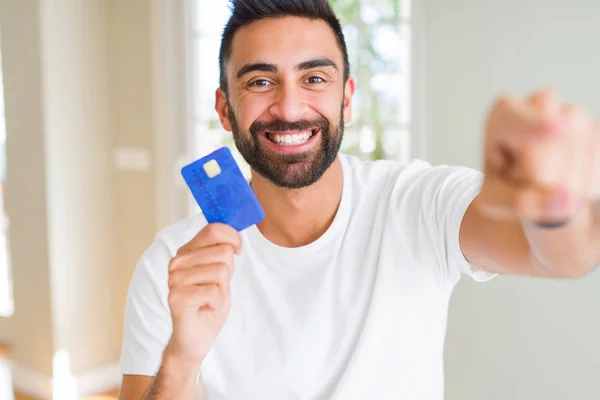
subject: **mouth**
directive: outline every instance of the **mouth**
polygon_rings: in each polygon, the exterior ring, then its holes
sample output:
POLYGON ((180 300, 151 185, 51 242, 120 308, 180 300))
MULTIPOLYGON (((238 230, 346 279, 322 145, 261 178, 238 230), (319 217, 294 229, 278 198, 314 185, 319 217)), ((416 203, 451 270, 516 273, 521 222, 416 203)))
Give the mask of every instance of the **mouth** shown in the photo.
POLYGON ((306 150, 311 147, 321 131, 320 128, 299 131, 271 132, 263 132, 261 136, 264 138, 268 146, 279 152, 298 152, 306 150))
POLYGON ((302 145, 308 142, 312 137, 318 133, 319 129, 317 127, 316 129, 300 131, 276 132, 264 132, 264 135, 273 143, 282 146, 295 146, 302 145))

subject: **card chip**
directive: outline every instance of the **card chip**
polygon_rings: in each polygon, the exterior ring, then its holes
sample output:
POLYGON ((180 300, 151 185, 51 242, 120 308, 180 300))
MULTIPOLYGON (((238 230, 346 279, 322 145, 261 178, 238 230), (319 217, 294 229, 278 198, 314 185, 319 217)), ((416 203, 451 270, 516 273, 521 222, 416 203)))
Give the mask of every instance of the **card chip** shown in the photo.
POLYGON ((203 167, 206 173, 209 178, 213 178, 221 174, 221 169, 217 161, 213 159, 205 163, 203 167))

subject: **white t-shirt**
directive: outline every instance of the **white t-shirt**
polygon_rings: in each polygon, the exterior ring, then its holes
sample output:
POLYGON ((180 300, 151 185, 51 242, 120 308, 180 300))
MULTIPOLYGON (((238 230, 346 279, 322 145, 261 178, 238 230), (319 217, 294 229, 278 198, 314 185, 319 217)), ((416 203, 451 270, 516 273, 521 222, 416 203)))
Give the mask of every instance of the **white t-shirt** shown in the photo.
MULTIPOLYGON (((269 242, 255 226, 242 232, 243 250, 235 259, 235 273, 231 283, 232 303, 229 317, 201 368, 201 378, 208 400, 235 399, 285 400, 290 399, 412 399, 442 400, 444 395, 443 351, 450 294, 463 273, 479 281, 489 280, 494 275, 474 270, 462 254, 459 244, 459 229, 466 209, 481 187, 481 173, 463 167, 433 166, 418 160, 406 165, 390 161, 367 162, 341 154, 344 181, 341 203, 333 222, 324 235, 311 244, 300 248, 283 248, 269 242)), ((160 366, 162 353, 171 335, 172 327, 168 303, 168 263, 179 247, 196 235, 207 223, 201 214, 163 230, 143 255, 135 271, 128 293, 121 367, 123 374, 154 376, 160 366)))

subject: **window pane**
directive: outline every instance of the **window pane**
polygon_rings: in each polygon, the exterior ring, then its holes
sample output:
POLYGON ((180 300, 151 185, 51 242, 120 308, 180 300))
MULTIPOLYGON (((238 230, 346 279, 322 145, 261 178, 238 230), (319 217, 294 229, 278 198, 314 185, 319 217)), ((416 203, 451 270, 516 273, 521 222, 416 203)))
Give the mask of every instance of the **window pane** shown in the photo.
POLYGON ((240 168, 246 177, 250 178, 249 168, 235 146, 233 138, 231 133, 224 130, 219 122, 212 122, 208 123, 204 122, 196 122, 194 125, 194 136, 192 154, 197 155, 206 155, 216 150, 221 147, 226 146, 230 149, 240 168))
POLYGON ((404 43, 399 62, 399 71, 403 82, 402 84, 405 89, 400 92, 399 101, 399 117, 397 122, 402 125, 408 125, 411 123, 412 103, 412 59, 411 55, 412 49, 412 30, 410 26, 404 25, 403 28, 404 43))
POLYGON ((356 125, 347 125, 344 131, 344 135, 341 147, 341 151, 345 153, 356 154, 360 151, 359 146, 359 136, 356 125))
POLYGON ((231 13, 229 7, 229 0, 194 0, 193 3, 195 17, 193 25, 196 34, 201 34, 220 35, 231 13))
MULTIPOLYGON (((4 102, 4 98, 3 94, 4 92, 2 76, 2 66, 0 65, 0 115, 4 115, 5 106, 4 102)), ((1 65, 1 57, 0 59, 0 63, 1 65)))
POLYGON ((203 122, 196 122, 194 125, 194 130, 193 153, 196 154, 205 154, 213 151, 220 147, 222 142, 224 141, 226 132, 210 124, 203 122))
POLYGON ((381 19, 393 19, 399 17, 400 9, 398 0, 361 0, 360 12, 361 14, 361 19, 369 24, 377 23, 381 19))
POLYGON ((406 39, 404 30, 398 25, 386 24, 369 26, 369 34, 371 38, 373 49, 380 67, 389 70, 396 70, 400 63, 401 59, 407 57, 406 50, 406 39))
POLYGON ((220 40, 219 36, 210 35, 197 38, 194 44, 195 52, 194 56, 195 62, 194 68, 195 92, 194 106, 195 110, 194 114, 196 119, 205 120, 219 120, 214 109, 215 96, 215 92, 219 85, 219 68, 218 59, 220 40))
POLYGON ((4 108, 4 90, 2 76, 2 59, 0 53, 0 316, 7 317, 13 315, 14 309, 12 290, 12 281, 10 267, 10 259, 8 251, 8 239, 7 235, 8 219, 6 214, 4 201, 6 197, 5 191, 6 189, 6 130, 4 108))
MULTIPOLYGON (((353 99, 353 121, 347 127, 345 140, 342 149, 367 158, 405 158, 398 149, 391 150, 400 137, 408 134, 408 129, 400 135, 398 126, 409 126, 411 119, 411 84, 411 27, 409 23, 411 0, 334 0, 332 3, 344 27, 353 76, 357 77, 357 90, 353 99)), ((410 145, 403 144, 399 146, 406 151, 410 150, 410 145)))
POLYGON ((353 68, 358 64, 359 50, 359 35, 358 28, 354 25, 347 25, 343 27, 344 37, 346 41, 347 49, 348 53, 349 61, 351 65, 351 74, 354 74, 353 68))
POLYGON ((410 132, 407 128, 394 128, 390 127, 384 134, 383 139, 383 147, 386 158, 394 159, 404 163, 410 162, 411 147, 410 132))
MULTIPOLYGON (((4 182, 6 179, 6 123, 4 114, 0 114, 0 182, 4 182)), ((3 209, 3 203, 0 197, 0 209, 3 209)), ((0 232, 2 227, 0 226, 0 232)))

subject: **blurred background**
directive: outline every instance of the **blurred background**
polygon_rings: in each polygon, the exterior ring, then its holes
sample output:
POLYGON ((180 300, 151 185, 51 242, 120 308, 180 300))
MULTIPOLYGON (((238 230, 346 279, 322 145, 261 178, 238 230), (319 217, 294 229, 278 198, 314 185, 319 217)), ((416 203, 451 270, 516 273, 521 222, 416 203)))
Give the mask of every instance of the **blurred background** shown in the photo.
MULTIPOLYGON (((221 129, 214 107, 214 92, 218 84, 218 52, 221 31, 229 15, 227 0, 0 0, 0 399, 40 399, 115 398, 120 380, 118 365, 122 335, 123 310, 128 284, 138 259, 159 229, 198 211, 179 174, 180 167, 223 145, 231 147, 245 173, 249 170, 236 151, 230 135, 221 129)), ((481 129, 493 100, 506 92, 523 96, 543 87, 554 87, 569 101, 583 105, 598 118, 600 114, 600 54, 597 50, 599 2, 592 0, 331 0, 344 25, 353 74, 358 79, 353 121, 347 128, 342 151, 367 159, 394 159, 402 163, 418 157, 434 164, 450 164, 481 168, 481 129)), ((582 281, 550 281, 505 277, 478 285, 466 279, 456 288, 451 307, 446 348, 446 391, 448 400, 513 399, 600 399, 600 317, 600 275, 596 273, 582 281)))

